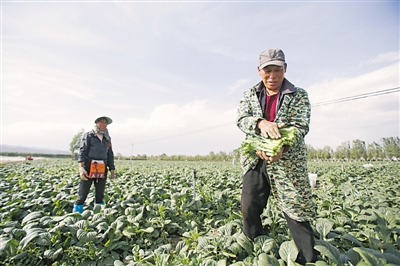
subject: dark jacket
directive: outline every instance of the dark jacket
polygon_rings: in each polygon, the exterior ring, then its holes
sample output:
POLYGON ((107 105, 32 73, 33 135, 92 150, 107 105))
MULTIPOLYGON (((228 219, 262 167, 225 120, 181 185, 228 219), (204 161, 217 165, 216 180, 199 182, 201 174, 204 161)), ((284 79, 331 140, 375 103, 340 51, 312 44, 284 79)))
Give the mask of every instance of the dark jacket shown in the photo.
POLYGON ((82 136, 81 143, 79 151, 78 162, 85 162, 85 168, 88 168, 91 160, 103 160, 106 164, 109 170, 115 170, 114 160, 114 156, 113 151, 111 146, 107 149, 106 140, 103 136, 102 142, 93 131, 94 130, 87 132, 82 136))

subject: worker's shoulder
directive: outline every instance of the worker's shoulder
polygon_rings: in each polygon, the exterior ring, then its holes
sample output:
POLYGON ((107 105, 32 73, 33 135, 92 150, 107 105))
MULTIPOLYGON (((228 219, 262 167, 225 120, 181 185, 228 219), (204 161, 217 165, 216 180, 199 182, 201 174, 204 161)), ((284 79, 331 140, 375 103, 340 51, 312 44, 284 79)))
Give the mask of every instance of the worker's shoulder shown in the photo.
POLYGON ((95 135, 95 134, 93 130, 89 130, 91 131, 86 131, 83 135, 84 137, 89 138, 96 136, 95 135))
POLYGON ((295 90, 294 94, 298 97, 308 96, 308 92, 303 88, 299 87, 295 87, 294 86, 295 90))
POLYGON ((244 91, 244 95, 249 95, 256 94, 258 91, 258 87, 259 89, 260 82, 248 88, 244 91))

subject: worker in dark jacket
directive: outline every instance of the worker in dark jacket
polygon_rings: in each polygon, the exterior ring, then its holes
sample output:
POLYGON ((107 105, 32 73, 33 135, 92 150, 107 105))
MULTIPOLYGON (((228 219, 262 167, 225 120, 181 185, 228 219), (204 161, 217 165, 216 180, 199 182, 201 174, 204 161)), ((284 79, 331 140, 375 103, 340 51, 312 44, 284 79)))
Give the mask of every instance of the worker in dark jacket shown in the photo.
POLYGON ((94 183, 95 189, 95 204, 105 205, 103 201, 108 171, 110 171, 110 178, 113 179, 115 167, 114 162, 114 156, 111 143, 111 138, 108 131, 107 126, 112 123, 112 119, 105 116, 101 116, 94 120, 95 124, 94 129, 85 133, 82 137, 79 152, 78 160, 80 181, 79 182, 78 197, 73 208, 73 212, 77 212, 82 213, 85 201, 89 192, 92 183, 94 183))

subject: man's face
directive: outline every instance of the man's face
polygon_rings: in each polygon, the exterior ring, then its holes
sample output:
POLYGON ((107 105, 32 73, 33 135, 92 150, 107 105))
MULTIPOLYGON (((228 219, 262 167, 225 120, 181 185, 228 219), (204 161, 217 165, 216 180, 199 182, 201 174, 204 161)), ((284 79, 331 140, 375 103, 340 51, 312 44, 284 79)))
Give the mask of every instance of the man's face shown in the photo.
POLYGON ((98 121, 97 124, 96 124, 99 129, 103 131, 106 130, 108 124, 107 123, 106 119, 102 119, 98 121))
POLYGON ((261 70, 258 66, 258 70, 260 77, 261 77, 264 84, 267 89, 273 91, 279 91, 280 88, 283 82, 285 73, 286 71, 286 65, 282 66, 269 65, 262 69, 261 70))

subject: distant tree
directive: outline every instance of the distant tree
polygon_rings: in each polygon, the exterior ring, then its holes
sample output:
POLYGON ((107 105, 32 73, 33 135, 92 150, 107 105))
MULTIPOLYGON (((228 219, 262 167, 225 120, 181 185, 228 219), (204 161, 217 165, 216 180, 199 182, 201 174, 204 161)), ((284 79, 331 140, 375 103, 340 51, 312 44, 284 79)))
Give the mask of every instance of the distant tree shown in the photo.
POLYGON ((394 156, 398 158, 400 157, 400 138, 398 137, 391 137, 387 138, 382 138, 381 141, 383 144, 383 148, 385 157, 390 158, 394 156))
POLYGON ((334 153, 334 157, 338 159, 342 159, 349 158, 350 154, 350 142, 344 142, 339 146, 337 147, 335 152, 334 153))
POLYGON ((215 160, 216 156, 214 152, 210 152, 208 156, 206 157, 208 161, 212 161, 215 160))
POLYGON ((324 148, 319 150, 318 151, 318 157, 322 159, 328 159, 332 158, 333 152, 333 150, 328 146, 324 146, 324 148))
POLYGON ((220 151, 217 155, 217 156, 216 160, 221 161, 227 161, 228 159, 228 154, 226 152, 220 151))
POLYGON ((70 149, 72 158, 74 158, 78 153, 80 145, 81 139, 84 133, 84 129, 82 128, 73 138, 70 144, 70 149))
POLYGON ((239 160, 240 156, 240 151, 238 147, 237 149, 233 150, 231 154, 233 158, 236 158, 234 159, 239 160))
POLYGON ((137 156, 132 156, 128 158, 132 158, 132 160, 147 160, 147 157, 144 153, 143 155, 137 154, 137 156))
POLYGON ((307 151, 307 158, 310 159, 316 159, 317 157, 316 151, 312 145, 308 144, 306 145, 307 151))
POLYGON ((357 139, 355 140, 353 140, 352 146, 350 150, 350 158, 355 159, 359 159, 364 158, 364 160, 367 156, 366 145, 364 141, 357 139))
POLYGON ((385 157, 384 156, 383 150, 380 144, 376 142, 371 142, 373 143, 368 144, 367 155, 368 160, 377 160, 385 157))

